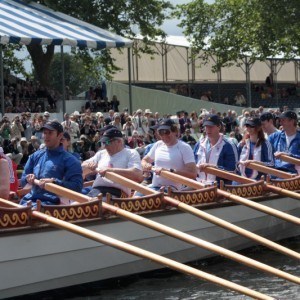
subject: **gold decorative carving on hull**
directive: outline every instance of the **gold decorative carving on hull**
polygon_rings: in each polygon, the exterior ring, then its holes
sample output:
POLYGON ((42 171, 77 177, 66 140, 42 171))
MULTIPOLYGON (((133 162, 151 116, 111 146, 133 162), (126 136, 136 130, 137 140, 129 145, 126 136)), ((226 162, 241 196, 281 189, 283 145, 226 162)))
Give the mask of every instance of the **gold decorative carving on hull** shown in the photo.
POLYGON ((264 183, 262 180, 254 183, 249 184, 237 185, 226 185, 224 186, 224 190, 233 194, 244 198, 248 198, 260 196, 264 194, 264 183))
POLYGON ((28 222, 28 214, 25 212, 21 212, 23 213, 15 213, 11 214, 3 213, 5 214, 1 215, 0 222, 0 226, 3 227, 11 227, 26 226, 28 222))
POLYGON ((300 190, 300 177, 296 177, 296 178, 287 179, 283 180, 271 180, 271 184, 278 187, 289 190, 294 191, 300 190))
POLYGON ((162 193, 159 194, 144 196, 145 197, 127 198, 109 198, 107 202, 112 205, 130 212, 135 212, 148 211, 161 209, 162 205, 162 193))
POLYGON ((44 205, 41 207, 41 211, 46 214, 54 217, 64 221, 72 221, 84 219, 90 219, 99 217, 100 213, 100 200, 97 200, 93 201, 81 204, 71 205, 66 206, 64 205, 44 205))
POLYGON ((22 227, 30 225, 31 217, 30 219, 31 212, 31 208, 29 207, 13 208, 0 207, 0 227, 3 228, 13 228, 22 227))
POLYGON ((194 205, 204 203, 210 203, 215 201, 217 197, 217 187, 213 186, 214 187, 210 187, 197 190, 183 191, 172 191, 170 192, 170 196, 175 199, 190 205, 194 205))

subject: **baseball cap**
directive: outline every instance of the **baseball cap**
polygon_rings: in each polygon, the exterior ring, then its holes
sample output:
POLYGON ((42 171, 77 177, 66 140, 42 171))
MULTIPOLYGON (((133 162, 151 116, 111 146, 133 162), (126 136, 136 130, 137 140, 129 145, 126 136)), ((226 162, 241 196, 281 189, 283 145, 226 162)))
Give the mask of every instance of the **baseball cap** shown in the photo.
POLYGON ((166 120, 162 120, 159 124, 157 129, 160 130, 165 129, 169 129, 169 131, 174 124, 175 126, 175 122, 171 119, 164 119, 166 120))
POLYGON ((260 118, 255 117, 251 117, 247 119, 245 123, 245 125, 250 125, 248 126, 254 127, 261 126, 261 122, 260 118))
POLYGON ((260 120, 263 121, 267 121, 272 120, 274 119, 274 115, 273 114, 269 112, 266 112, 260 115, 260 120))
POLYGON ((207 115, 204 121, 203 126, 212 126, 216 125, 217 126, 221 125, 221 120, 218 115, 212 114, 208 114, 210 115, 207 115))
POLYGON ((106 130, 103 134, 102 138, 100 140, 101 142, 105 142, 114 138, 120 138, 120 137, 122 138, 123 136, 121 131, 115 128, 111 128, 111 129, 106 130))
POLYGON ((42 128, 43 129, 53 130, 57 130, 58 133, 64 132, 63 127, 58 121, 48 121, 50 122, 46 122, 42 128))
POLYGON ((287 111, 283 112, 280 116, 279 114, 279 118, 283 119, 286 118, 297 120, 298 120, 297 114, 295 112, 291 111, 287 111))

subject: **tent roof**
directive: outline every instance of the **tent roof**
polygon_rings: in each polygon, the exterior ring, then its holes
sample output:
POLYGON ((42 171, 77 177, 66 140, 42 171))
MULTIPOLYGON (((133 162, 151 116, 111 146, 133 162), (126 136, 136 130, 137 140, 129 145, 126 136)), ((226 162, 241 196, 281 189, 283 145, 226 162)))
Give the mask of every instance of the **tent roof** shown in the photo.
POLYGON ((19 0, 0 0, 0 44, 6 44, 11 43, 28 45, 30 44, 51 45, 49 44, 75 46, 83 48, 92 48, 97 49, 121 47, 131 47, 132 41, 77 19, 51 9, 42 5, 35 3, 28 4, 19 0))

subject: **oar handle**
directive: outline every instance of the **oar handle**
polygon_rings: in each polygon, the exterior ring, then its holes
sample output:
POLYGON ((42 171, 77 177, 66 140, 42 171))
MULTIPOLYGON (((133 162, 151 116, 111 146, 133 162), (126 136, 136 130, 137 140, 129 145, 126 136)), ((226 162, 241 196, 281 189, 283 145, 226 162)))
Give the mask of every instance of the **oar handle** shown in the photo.
POLYGON ((285 154, 281 155, 280 155, 279 159, 286 162, 296 165, 300 165, 300 160, 287 155, 283 155, 285 154))
POLYGON ((148 187, 144 186, 141 185, 118 174, 111 172, 106 172, 105 175, 106 178, 117 183, 127 187, 131 189, 139 192, 145 195, 148 195, 156 193, 158 193, 148 187))
POLYGON ((178 182, 184 185, 191 187, 195 189, 200 189, 204 187, 205 185, 199 182, 189 178, 164 170, 163 169, 160 173, 160 176, 173 181, 178 182))
POLYGON ((268 167, 262 165, 254 162, 250 162, 247 166, 247 168, 250 168, 263 173, 273 175, 277 177, 285 179, 289 179, 295 177, 295 175, 285 172, 268 167))
POLYGON ((217 168, 207 166, 207 167, 204 168, 204 172, 207 173, 214 175, 218 177, 233 181, 239 182, 245 184, 251 183, 255 183, 256 182, 255 180, 244 177, 241 176, 227 171, 221 170, 217 168))

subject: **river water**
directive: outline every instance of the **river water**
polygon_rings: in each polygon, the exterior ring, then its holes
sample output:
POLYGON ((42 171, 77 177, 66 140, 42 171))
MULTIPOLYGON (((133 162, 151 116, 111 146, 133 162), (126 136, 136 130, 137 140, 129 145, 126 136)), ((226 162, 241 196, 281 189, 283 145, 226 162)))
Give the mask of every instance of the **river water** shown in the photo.
MULTIPOLYGON (((150 300, 154 299, 159 300, 163 299, 168 300, 190 300, 194 299, 209 300, 226 299, 241 300, 250 299, 249 297, 241 295, 219 287, 213 284, 165 269, 140 275, 129 276, 124 278, 87 284, 65 289, 61 289, 16 298, 19 300, 35 300, 39 299, 48 300, 66 299, 75 300, 95 300, 99 299, 104 300, 150 300)), ((234 282, 281 300, 300 300, 300 286, 277 277, 253 269, 224 258, 218 257, 210 259, 204 260, 192 263, 191 265, 201 270, 234 282)), ((300 276, 300 263, 291 258, 267 249, 263 247, 258 246, 239 252, 242 254, 294 275, 300 276)), ((285 246, 300 253, 300 235, 299 237, 280 242, 285 246)))

